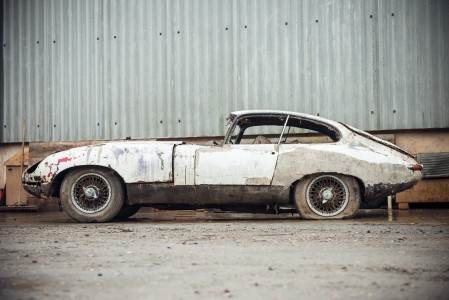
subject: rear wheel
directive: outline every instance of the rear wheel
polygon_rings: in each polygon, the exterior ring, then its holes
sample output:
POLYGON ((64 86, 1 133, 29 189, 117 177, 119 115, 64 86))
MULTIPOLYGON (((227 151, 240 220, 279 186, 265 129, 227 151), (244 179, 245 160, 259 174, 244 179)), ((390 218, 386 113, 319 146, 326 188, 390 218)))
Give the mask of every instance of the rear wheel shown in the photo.
POLYGON ((341 175, 327 174, 325 175, 311 176, 300 181, 296 186, 294 192, 294 197, 296 205, 301 216, 306 219, 333 219, 350 218, 354 217, 360 205, 360 189, 356 180, 352 177, 341 175))
POLYGON ((65 212, 73 219, 80 222, 107 222, 118 214, 123 205, 124 199, 124 190, 119 177, 110 171, 99 168, 77 169, 67 174, 62 183, 60 195, 61 205, 65 212))

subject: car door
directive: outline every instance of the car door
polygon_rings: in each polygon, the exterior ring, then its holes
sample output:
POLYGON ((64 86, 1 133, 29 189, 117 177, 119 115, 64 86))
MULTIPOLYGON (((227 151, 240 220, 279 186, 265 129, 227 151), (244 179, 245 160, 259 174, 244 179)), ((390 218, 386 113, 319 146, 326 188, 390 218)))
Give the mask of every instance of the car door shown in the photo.
POLYGON ((278 145, 274 144, 240 144, 236 145, 230 144, 224 144, 226 145, 207 148, 201 148, 196 150, 195 161, 195 185, 270 185, 272 180, 278 155, 278 145))

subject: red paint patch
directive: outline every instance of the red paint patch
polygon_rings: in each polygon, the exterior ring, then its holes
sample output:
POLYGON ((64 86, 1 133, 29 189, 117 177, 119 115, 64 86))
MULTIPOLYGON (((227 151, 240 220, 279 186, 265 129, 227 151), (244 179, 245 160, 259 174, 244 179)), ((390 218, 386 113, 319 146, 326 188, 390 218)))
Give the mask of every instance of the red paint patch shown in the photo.
POLYGON ((54 173, 58 171, 58 166, 53 164, 49 165, 49 171, 47 175, 47 180, 51 180, 55 175, 56 174, 54 173), (56 168, 56 169, 57 170, 53 172, 53 166, 57 167, 56 168))
POLYGON ((67 162, 72 160, 72 158, 64 157, 65 158, 58 159, 57 165, 58 164, 59 164, 63 162, 67 162))

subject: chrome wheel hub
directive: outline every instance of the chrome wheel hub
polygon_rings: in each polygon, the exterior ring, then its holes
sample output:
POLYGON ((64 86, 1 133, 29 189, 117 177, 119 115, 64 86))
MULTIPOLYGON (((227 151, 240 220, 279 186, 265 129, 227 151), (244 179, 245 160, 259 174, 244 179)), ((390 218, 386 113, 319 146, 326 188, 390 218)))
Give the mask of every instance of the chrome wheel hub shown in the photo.
POLYGON ((323 190, 321 194, 322 202, 323 204, 327 202, 333 198, 334 196, 332 192, 332 189, 327 189, 323 190))
POLYGON ((102 210, 107 207, 111 200, 112 190, 110 185, 106 178, 99 174, 93 173, 89 173, 83 175, 76 180, 72 187, 71 194, 71 201, 74 206, 80 211, 88 214, 100 212, 102 210))
POLYGON ((93 200, 98 198, 99 194, 98 188, 94 186, 90 186, 86 187, 83 187, 84 194, 88 199, 92 199, 93 200))

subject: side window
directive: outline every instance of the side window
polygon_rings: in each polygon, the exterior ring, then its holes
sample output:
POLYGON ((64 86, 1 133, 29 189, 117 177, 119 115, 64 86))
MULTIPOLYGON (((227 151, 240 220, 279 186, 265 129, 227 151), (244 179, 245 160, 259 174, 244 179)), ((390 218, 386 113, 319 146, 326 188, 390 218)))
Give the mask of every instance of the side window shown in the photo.
POLYGON ((238 120, 233 130, 229 143, 236 144, 277 144, 282 134, 280 144, 308 144, 331 143, 340 140, 340 134, 338 130, 332 126, 314 119, 309 119, 302 117, 292 116, 288 116, 288 121, 286 115, 273 115, 263 116, 260 115, 256 116, 245 117, 238 120))
POLYGON ((244 130, 243 135, 240 141, 240 144, 277 144, 281 133, 284 126, 268 125, 261 125, 259 126, 255 126, 249 127, 244 130))
POLYGON ((332 143, 338 141, 340 137, 339 131, 335 128, 327 124, 322 123, 318 121, 309 119, 295 117, 291 117, 288 122, 285 130, 283 135, 281 143, 290 144, 300 143, 301 144, 313 144, 332 143))
POLYGON ((236 144, 277 144, 287 117, 286 115, 254 115, 252 116, 244 116, 237 120, 233 128, 230 128, 230 139, 227 143, 236 144))
POLYGON ((304 129, 296 127, 291 127, 290 129, 287 125, 286 131, 282 139, 281 143, 288 144, 313 144, 330 143, 334 142, 331 137, 320 132, 319 131, 304 129))

